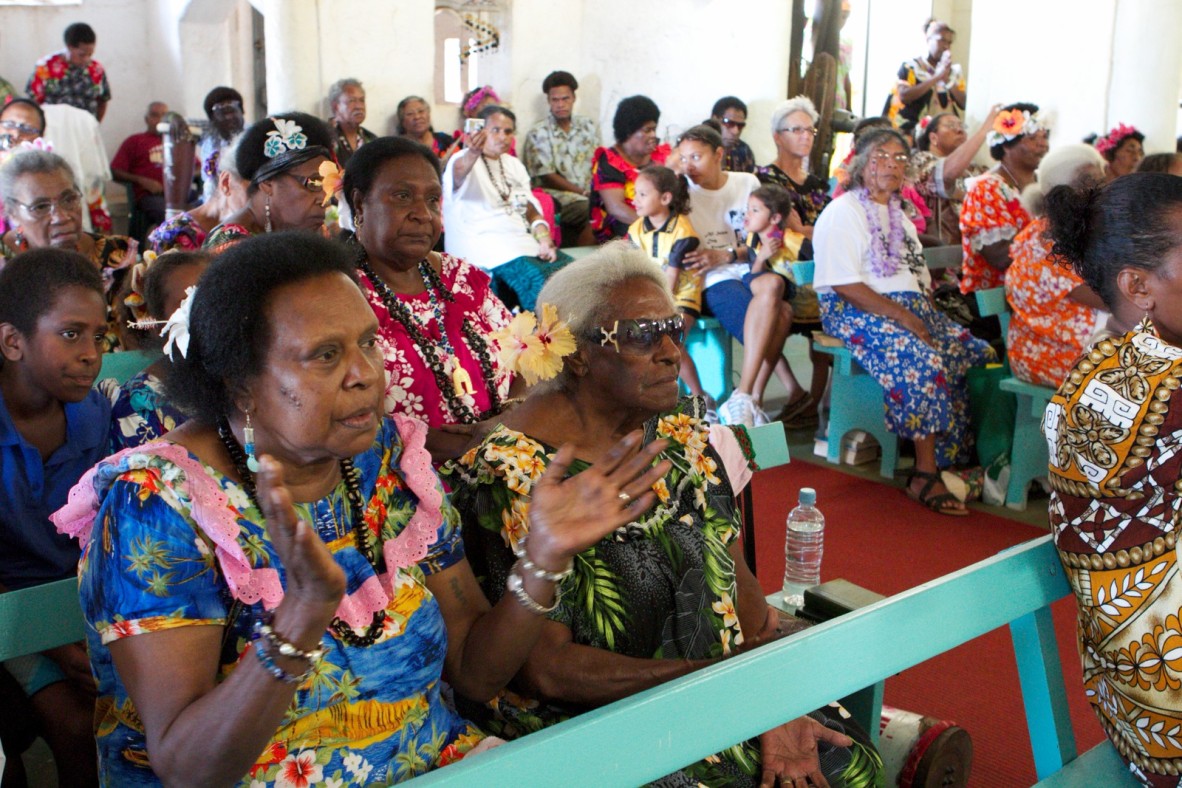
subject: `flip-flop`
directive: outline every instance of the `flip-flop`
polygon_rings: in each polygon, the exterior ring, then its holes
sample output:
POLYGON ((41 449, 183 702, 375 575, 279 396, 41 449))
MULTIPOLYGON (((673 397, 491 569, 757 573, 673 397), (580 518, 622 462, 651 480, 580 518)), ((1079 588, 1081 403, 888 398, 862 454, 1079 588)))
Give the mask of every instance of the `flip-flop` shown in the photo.
POLYGON ((909 497, 934 512, 941 515, 959 517, 968 515, 968 509, 951 508, 948 504, 953 503, 961 503, 953 493, 947 492, 932 495, 932 489, 938 484, 944 484, 940 473, 930 473, 912 469, 907 476, 906 491, 909 497), (926 482, 917 494, 911 488, 911 482, 918 477, 926 482))

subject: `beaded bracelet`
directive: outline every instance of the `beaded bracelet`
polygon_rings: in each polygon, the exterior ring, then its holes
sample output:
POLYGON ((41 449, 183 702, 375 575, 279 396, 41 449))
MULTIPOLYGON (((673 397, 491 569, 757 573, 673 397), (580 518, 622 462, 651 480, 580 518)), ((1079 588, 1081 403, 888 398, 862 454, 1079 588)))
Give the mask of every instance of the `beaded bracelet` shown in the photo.
POLYGON ((301 650, 291 642, 284 639, 275 632, 271 625, 273 618, 269 611, 255 621, 255 629, 267 642, 271 649, 276 650, 281 656, 306 660, 310 666, 321 661, 327 652, 326 648, 320 646, 310 651, 301 650))
POLYGON ((507 579, 506 587, 514 596, 519 603, 530 612, 539 615, 546 615, 554 611, 558 606, 562 596, 560 587, 556 587, 554 603, 548 607, 542 605, 532 598, 524 587, 523 581, 518 571, 519 562, 514 564, 507 579))
POLYGON ((288 684, 299 684, 309 677, 313 670, 311 665, 303 674, 297 675, 288 673, 276 664, 266 645, 265 640, 260 636, 252 636, 255 654, 265 670, 274 678, 288 684))
POLYGON ((522 567, 536 578, 548 582, 559 583, 573 572, 573 559, 569 559, 566 568, 557 572, 548 571, 532 562, 528 556, 526 549, 526 538, 524 537, 517 542, 517 546, 513 550, 514 554, 520 561, 522 567))

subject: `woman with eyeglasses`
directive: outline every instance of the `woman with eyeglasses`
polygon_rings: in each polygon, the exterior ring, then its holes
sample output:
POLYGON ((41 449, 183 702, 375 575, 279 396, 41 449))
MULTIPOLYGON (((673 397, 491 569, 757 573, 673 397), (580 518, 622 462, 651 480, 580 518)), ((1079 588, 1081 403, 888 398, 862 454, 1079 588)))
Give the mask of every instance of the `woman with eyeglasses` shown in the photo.
POLYGON ((983 143, 1001 107, 995 105, 971 137, 967 133, 962 119, 954 113, 948 112, 923 118, 917 127, 916 144, 917 153, 912 157, 911 164, 915 189, 922 197, 932 215, 927 232, 937 237, 943 245, 960 245, 959 215, 965 192, 965 179, 985 173, 986 167, 971 162, 983 143))
POLYGON ((816 264, 814 286, 819 294, 824 331, 842 340, 858 362, 884 389, 884 408, 888 430, 915 443, 915 465, 907 484, 908 495, 938 514, 964 516, 968 510, 943 485, 940 469, 969 463, 971 451, 966 373, 969 367, 983 364, 995 357, 990 346, 944 316, 931 302, 931 279, 914 225, 903 214, 900 193, 909 161, 908 146, 902 135, 892 129, 876 129, 860 137, 849 172, 852 189, 833 201, 818 220, 814 241, 816 264))
POLYGON ((237 143, 236 163, 239 176, 248 182, 246 205, 212 230, 204 241, 203 248, 216 254, 232 244, 251 236, 284 230, 302 230, 325 234, 325 208, 331 196, 335 178, 339 173, 332 153, 333 139, 324 122, 306 113, 293 112, 269 117, 250 126, 237 143))
MULTIPOLYGON (((16 151, 0 168, 0 196, 10 228, 0 236, 0 266, 16 255, 32 249, 53 248, 79 252, 92 261, 103 274, 108 306, 119 291, 126 267, 134 262, 134 253, 129 254, 129 238, 83 231, 82 214, 84 200, 71 167, 58 155, 37 147, 16 151)), ((104 341, 105 353, 121 348, 121 331, 113 314, 104 341)))
MULTIPOLYGON (((826 180, 810 173, 806 165, 815 140, 819 115, 812 101, 807 96, 797 96, 781 104, 772 115, 771 128, 777 151, 777 158, 767 166, 757 167, 755 173, 762 183, 778 185, 789 190, 796 215, 790 217, 788 228, 811 240, 816 219, 829 202, 829 185, 826 180)), ((811 246, 807 243, 801 250, 801 259, 811 259, 811 246)))
MULTIPOLYGON (((533 489, 561 445, 573 445, 572 478, 618 462, 611 449, 621 436, 643 432, 642 445, 658 451, 663 475, 649 487, 621 490, 618 496, 631 513, 631 521, 580 553, 559 586, 540 637, 508 692, 464 712, 487 732, 513 738, 562 721, 584 709, 606 705, 779 637, 781 624, 742 558, 733 491, 721 456, 712 445, 701 399, 677 397, 683 326, 664 277, 645 252, 621 243, 606 247, 556 273, 539 295, 550 336, 571 336, 570 351, 482 443, 446 471, 462 521, 466 554, 491 603, 501 598, 518 552, 535 538, 530 532, 533 489)), ((792 721, 717 754, 689 766, 660 784, 677 785, 781 785, 873 784, 881 763, 870 744, 843 735, 850 730, 828 709, 792 721)))

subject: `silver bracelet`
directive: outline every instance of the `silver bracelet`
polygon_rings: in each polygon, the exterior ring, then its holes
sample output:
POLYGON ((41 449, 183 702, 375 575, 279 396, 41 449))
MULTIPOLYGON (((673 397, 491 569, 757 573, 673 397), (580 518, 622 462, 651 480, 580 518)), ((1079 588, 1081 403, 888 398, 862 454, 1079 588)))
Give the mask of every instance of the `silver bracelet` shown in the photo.
POLYGON ((537 615, 546 615, 554 611, 559 605, 561 598, 561 587, 555 587, 555 598, 553 604, 548 607, 542 605, 532 598, 524 587, 523 581, 518 571, 518 563, 515 563, 511 570, 506 583, 506 587, 526 610, 537 615))
POLYGON ((526 547, 526 536, 517 541, 517 545, 513 550, 514 554, 520 561, 521 567, 538 579, 558 584, 573 572, 573 559, 569 559, 566 568, 557 572, 552 572, 538 566, 529 559, 526 547))

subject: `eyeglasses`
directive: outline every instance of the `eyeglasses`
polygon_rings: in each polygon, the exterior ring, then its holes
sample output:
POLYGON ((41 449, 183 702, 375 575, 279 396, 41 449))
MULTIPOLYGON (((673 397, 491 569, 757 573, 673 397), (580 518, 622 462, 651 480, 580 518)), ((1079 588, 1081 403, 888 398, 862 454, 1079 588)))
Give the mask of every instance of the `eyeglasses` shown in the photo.
POLYGON ((795 135, 805 134, 811 136, 815 136, 818 132, 818 128, 811 126, 791 126, 776 130, 779 132, 795 135))
POLYGON ((310 176, 299 176, 292 173, 281 173, 299 182, 303 189, 311 193, 319 193, 323 191, 323 178, 316 175, 310 176))
POLYGON ((8 120, 0 121, 0 130, 15 132, 22 135, 34 136, 38 136, 42 133, 40 129, 16 121, 8 120))
POLYGON ((241 111, 242 107, 241 103, 235 100, 233 101, 221 102, 214 105, 211 108, 214 113, 225 113, 233 111, 241 111))
POLYGON ((617 353, 638 355, 650 352, 660 344, 662 338, 667 336, 680 347, 684 341, 685 329, 684 319, 681 315, 660 319, 650 319, 618 320, 613 322, 610 327, 599 327, 592 330, 598 334, 590 337, 605 347, 611 345, 617 353))
POLYGON ((883 162, 891 161, 902 166, 906 166, 910 161, 910 156, 907 154, 889 154, 883 151, 877 151, 871 157, 873 160, 883 162))
POLYGON ((62 195, 56 200, 47 199, 39 200, 31 204, 25 204, 16 200, 12 200, 15 204, 25 209, 32 218, 39 221, 45 219, 55 210, 60 214, 70 213, 79 209, 83 197, 80 192, 73 190, 62 195))
POLYGON ((747 123, 743 121, 739 121, 728 118, 721 118, 720 121, 722 125, 736 128, 741 131, 744 129, 747 123))

